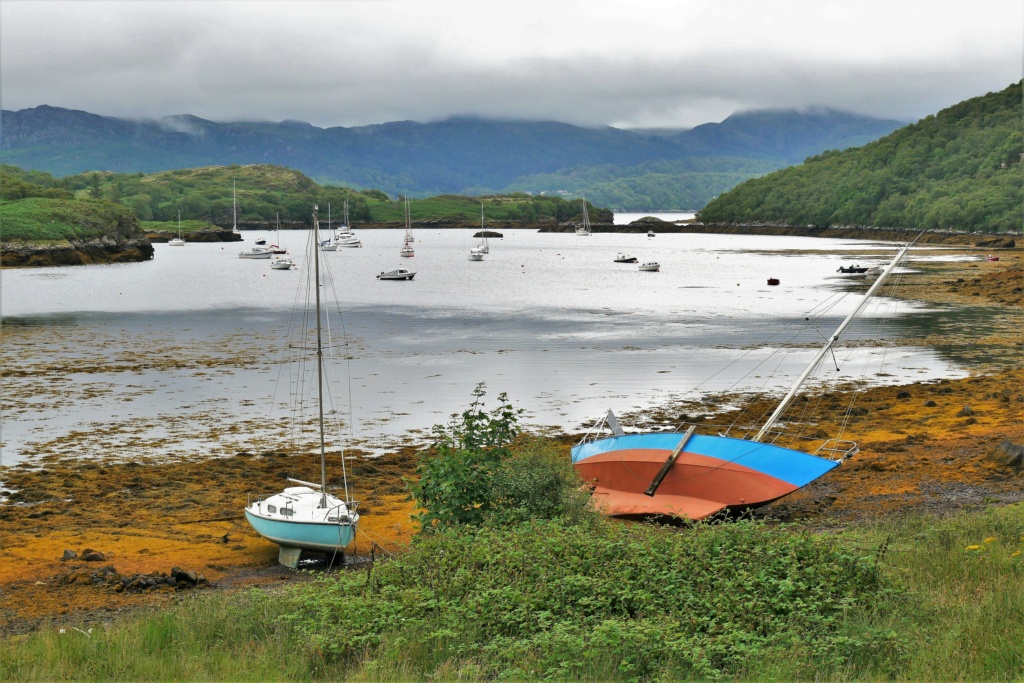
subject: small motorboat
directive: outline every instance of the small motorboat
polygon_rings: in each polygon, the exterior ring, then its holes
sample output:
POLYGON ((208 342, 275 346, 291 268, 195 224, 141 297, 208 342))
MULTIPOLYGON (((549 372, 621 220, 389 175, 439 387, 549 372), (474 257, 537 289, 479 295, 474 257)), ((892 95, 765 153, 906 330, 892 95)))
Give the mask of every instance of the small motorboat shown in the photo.
POLYGON ((623 253, 618 253, 613 261, 616 263, 637 263, 638 261, 637 257, 627 255, 623 253))
POLYGON ((266 239, 262 238, 256 240, 254 244, 258 246, 266 246, 266 239))
POLYGON ((406 269, 397 269, 392 271, 382 272, 375 277, 379 280, 412 280, 417 272, 413 271, 410 271, 406 269))
POLYGON ((862 274, 866 272, 870 267, 862 267, 858 265, 852 265, 850 266, 841 266, 836 272, 847 274, 862 274))
POLYGON ((477 247, 475 247, 470 250, 468 257, 470 261, 484 261, 484 252, 477 247))
POLYGON ((649 228, 647 235, 650 238, 655 237, 656 235, 653 230, 650 230, 649 228))
POLYGON ((1000 260, 1000 257, 996 255, 990 255, 985 258, 986 261, 991 262, 996 262, 1000 260))
POLYGON ((362 246, 361 240, 353 233, 343 234, 345 233, 339 233, 339 237, 336 243, 341 248, 361 248, 362 246))
POLYGON ((767 281, 767 285, 772 286, 776 286, 780 284, 780 280, 777 278, 768 278, 767 281))
POLYGON ((639 268, 640 271, 649 272, 656 272, 660 271, 660 264, 657 262, 647 262, 640 265, 639 268))
POLYGON ((274 258, 271 262, 271 268, 274 269, 285 270, 292 269, 295 265, 294 261, 290 258, 286 256, 281 256, 277 258, 274 258))
POLYGON ((272 250, 266 247, 257 246, 252 248, 248 251, 239 252, 239 258, 254 259, 269 259, 274 255, 272 250))

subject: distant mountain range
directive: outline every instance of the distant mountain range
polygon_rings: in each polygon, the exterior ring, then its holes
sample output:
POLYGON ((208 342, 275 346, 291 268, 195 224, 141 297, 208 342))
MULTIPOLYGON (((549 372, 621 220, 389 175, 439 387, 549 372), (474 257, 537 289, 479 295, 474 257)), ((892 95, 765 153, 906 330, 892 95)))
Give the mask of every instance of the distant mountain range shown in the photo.
POLYGON ((379 189, 393 195, 485 194, 515 191, 586 196, 593 204, 627 210, 698 209, 718 194, 748 179, 801 161, 809 155, 866 144, 906 125, 900 121, 882 120, 830 110, 744 112, 682 132, 584 128, 556 122, 503 121, 460 118, 425 124, 407 121, 348 128, 320 128, 299 121, 218 123, 183 114, 147 121, 120 119, 46 105, 17 111, 2 110, 2 163, 62 176, 97 170, 130 173, 237 164, 274 164, 299 170, 318 181, 361 189, 379 189))

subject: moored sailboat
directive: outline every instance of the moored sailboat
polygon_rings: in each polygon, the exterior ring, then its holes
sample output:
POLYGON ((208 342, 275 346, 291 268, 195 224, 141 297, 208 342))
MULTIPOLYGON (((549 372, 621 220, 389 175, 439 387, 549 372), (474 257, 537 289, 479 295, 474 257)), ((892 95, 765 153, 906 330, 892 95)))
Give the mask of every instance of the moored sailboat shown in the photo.
POLYGON ((178 212, 178 238, 173 238, 168 241, 168 246, 186 246, 186 241, 184 240, 181 225, 180 209, 178 212))
POLYGON ((411 245, 412 237, 410 232, 411 226, 411 220, 408 196, 405 196, 405 235, 403 245, 399 253, 401 257, 414 257, 414 251, 411 245))
POLYGON ((592 232, 591 226, 587 209, 587 203, 584 196, 582 206, 583 222, 578 228, 577 226, 575 233, 579 236, 590 236, 592 232))
POLYGON ((279 563, 287 567, 296 568, 303 552, 325 553, 333 558, 344 557, 344 550, 354 539, 359 518, 357 511, 358 503, 350 499, 343 456, 341 461, 344 486, 344 499, 327 491, 326 445, 324 411, 324 348, 324 326, 321 320, 321 289, 327 291, 330 287, 321 287, 322 276, 319 255, 319 225, 316 209, 314 208, 310 259, 313 265, 309 284, 315 293, 315 346, 311 350, 315 352, 320 470, 320 483, 313 483, 291 478, 287 480, 296 486, 285 487, 282 492, 249 502, 245 509, 245 517, 258 534, 279 546, 279 563))
POLYGON ((484 211, 484 205, 481 201, 481 229, 480 233, 481 237, 481 242, 473 249, 482 254, 489 254, 489 244, 485 228, 484 211))
POLYGON ((907 253, 909 246, 902 248, 865 294, 862 300, 821 348, 758 432, 750 439, 697 434, 693 425, 685 433, 673 432, 626 434, 611 410, 592 432, 610 428, 612 436, 592 438, 589 432, 572 451, 572 462, 582 478, 592 486, 596 505, 609 515, 626 517, 660 515, 699 520, 723 511, 754 508, 767 504, 799 489, 822 476, 859 451, 855 442, 827 439, 811 454, 765 442, 774 426, 796 397, 800 388, 833 348, 841 335, 907 253))

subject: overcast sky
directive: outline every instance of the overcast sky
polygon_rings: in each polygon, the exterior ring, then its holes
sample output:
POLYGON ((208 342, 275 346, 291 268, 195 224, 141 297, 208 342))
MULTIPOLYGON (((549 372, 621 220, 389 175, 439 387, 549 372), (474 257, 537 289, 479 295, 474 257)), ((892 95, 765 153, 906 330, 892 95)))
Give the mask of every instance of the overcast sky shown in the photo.
POLYGON ((46 104, 133 119, 186 113, 218 121, 299 119, 320 126, 353 126, 400 120, 432 121, 455 115, 566 121, 574 124, 625 127, 687 127, 722 119, 739 109, 822 106, 910 122, 967 98, 1002 89, 1021 78, 1024 59, 1024 0, 699 0, 675 2, 656 0, 381 1, 371 0, 303 2, 139 0, 105 1, 1 0, 0 5, 0 97, 4 109, 21 109, 46 104))

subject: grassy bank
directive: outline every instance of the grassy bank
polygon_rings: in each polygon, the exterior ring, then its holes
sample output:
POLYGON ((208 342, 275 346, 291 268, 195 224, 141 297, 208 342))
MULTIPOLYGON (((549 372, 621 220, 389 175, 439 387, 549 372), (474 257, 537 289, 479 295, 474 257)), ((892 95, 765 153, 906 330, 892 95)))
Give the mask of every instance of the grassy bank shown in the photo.
POLYGON ((142 235, 139 224, 131 212, 124 207, 109 201, 94 199, 67 199, 31 197, 23 199, 0 201, 0 213, 2 229, 1 240, 8 242, 21 240, 32 241, 88 240, 105 236, 129 237, 142 235))
POLYGON ((492 678, 595 680, 765 679, 1012 680, 1024 675, 1018 636, 1024 626, 1024 505, 940 520, 924 516, 889 520, 832 535, 747 522, 674 529, 603 522, 569 526, 555 522, 437 534, 419 538, 406 554, 370 569, 329 574, 310 584, 275 590, 192 597, 169 610, 89 630, 67 624, 8 641, 0 652, 0 676, 6 679, 165 679, 220 680, 228 679, 487 680, 492 678))

